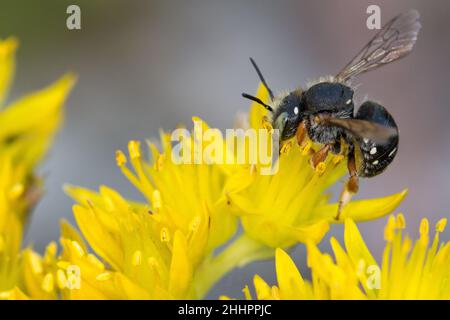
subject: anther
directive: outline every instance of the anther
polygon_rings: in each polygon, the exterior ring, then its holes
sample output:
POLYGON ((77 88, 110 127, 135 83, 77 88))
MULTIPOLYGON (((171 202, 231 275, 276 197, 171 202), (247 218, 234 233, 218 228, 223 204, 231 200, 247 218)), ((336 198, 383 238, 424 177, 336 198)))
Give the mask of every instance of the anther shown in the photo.
POLYGON ((443 218, 439 220, 436 225, 436 231, 442 233, 445 229, 447 223, 447 219, 445 218, 443 218))
POLYGON ((116 153, 116 160, 117 166, 121 167, 125 165, 127 163, 127 159, 125 155, 121 150, 117 150, 116 153))
POLYGON ((131 140, 128 145, 129 152, 131 159, 138 159, 141 157, 140 146, 140 142, 135 140, 131 140))

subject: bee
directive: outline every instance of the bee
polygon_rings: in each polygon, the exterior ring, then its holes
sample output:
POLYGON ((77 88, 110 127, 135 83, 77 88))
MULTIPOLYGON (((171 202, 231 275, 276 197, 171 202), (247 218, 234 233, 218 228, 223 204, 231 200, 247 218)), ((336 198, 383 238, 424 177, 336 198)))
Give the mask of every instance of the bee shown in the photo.
POLYGON ((243 93, 242 97, 255 101, 269 111, 269 119, 274 129, 278 129, 280 134, 280 145, 295 137, 300 146, 304 145, 306 137, 322 147, 311 156, 311 163, 313 167, 326 160, 328 153, 340 154, 345 148, 349 177, 340 196, 336 220, 338 220, 342 210, 359 188, 359 177, 373 177, 383 172, 396 156, 398 150, 399 132, 395 120, 385 107, 373 101, 366 101, 354 113, 354 88, 350 83, 356 76, 402 58, 412 51, 420 29, 419 14, 416 10, 411 10, 395 17, 384 25, 376 34, 337 75, 321 78, 305 89, 300 88, 275 96, 265 80, 253 58, 249 58, 261 82, 269 93, 270 101, 266 103, 251 95, 243 93))

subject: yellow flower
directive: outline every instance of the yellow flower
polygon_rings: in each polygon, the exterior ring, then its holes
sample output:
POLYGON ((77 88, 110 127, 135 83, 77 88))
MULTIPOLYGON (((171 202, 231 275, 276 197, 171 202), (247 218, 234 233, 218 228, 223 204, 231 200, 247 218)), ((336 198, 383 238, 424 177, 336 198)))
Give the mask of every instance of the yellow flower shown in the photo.
POLYGON ((232 268, 267 254, 259 245, 244 237, 238 238, 220 254, 216 255, 214 250, 228 241, 236 233, 239 219, 231 213, 224 192, 228 174, 233 169, 217 164, 175 164, 171 158, 172 147, 169 135, 163 133, 161 137, 162 153, 150 142, 151 161, 144 160, 139 141, 130 141, 128 147, 129 158, 121 151, 116 152, 116 161, 125 176, 145 196, 145 203, 129 201, 113 190, 103 186, 98 193, 75 187, 67 187, 67 191, 78 203, 73 210, 79 228, 84 237, 98 256, 107 263, 107 267, 97 261, 93 264, 86 258, 89 254, 82 244, 77 240, 63 234, 62 240, 63 250, 62 258, 65 263, 81 265, 81 289, 68 292, 69 298, 136 298, 151 299, 174 298, 202 298, 217 280, 232 268), (104 286, 115 289, 104 290, 104 286))
POLYGON ((26 96, 5 106, 4 104, 15 70, 15 53, 18 43, 13 37, 0 41, 0 297, 24 297, 23 292, 17 286, 21 280, 21 268, 22 262, 20 249, 25 225, 30 212, 37 202, 41 192, 41 181, 34 173, 34 168, 45 154, 51 144, 54 135, 62 120, 62 106, 67 95, 74 82, 74 77, 70 75, 65 76, 49 87, 26 96))
MULTIPOLYGON (((403 215, 390 216, 384 232, 387 243, 379 266, 375 260, 366 245, 354 222, 348 218, 345 222, 345 251, 335 238, 331 238, 331 245, 336 259, 325 253, 321 253, 313 243, 309 242, 307 252, 308 264, 312 272, 312 282, 304 281, 294 263, 282 249, 276 249, 276 270, 278 282, 278 286, 269 287, 258 275, 253 278, 257 299, 450 299, 450 284, 448 280, 450 276, 450 243, 439 243, 439 235, 444 230, 447 220, 442 218, 437 224, 434 238, 430 246, 429 231, 429 223, 427 219, 422 220, 420 226, 420 238, 414 242, 407 236, 403 236, 405 221, 403 215)), ((245 286, 244 293, 246 298, 252 298, 249 289, 245 286)))
MULTIPOLYGON (((244 231, 250 237, 271 247, 289 247, 299 242, 320 241, 328 229, 329 223, 343 222, 335 220, 338 204, 328 202, 330 195, 326 190, 346 174, 346 164, 342 155, 330 155, 326 161, 321 163, 314 170, 310 164, 310 150, 316 148, 310 141, 303 149, 291 140, 282 149, 282 153, 279 160, 279 171, 273 175, 260 175, 256 169, 251 173, 246 172, 235 176, 236 181, 248 175, 252 181, 239 192, 230 194, 231 203, 241 211, 244 231)), ((389 213, 397 207, 407 194, 407 189, 399 193, 384 197, 350 202, 341 213, 342 218, 351 218, 357 221, 376 219, 389 213)), ((249 118, 251 128, 266 128, 270 126, 265 119, 267 111, 258 104, 253 102, 250 113, 249 118)), ((263 101, 268 101, 269 97, 268 93, 264 86, 260 85, 256 96, 263 101)))

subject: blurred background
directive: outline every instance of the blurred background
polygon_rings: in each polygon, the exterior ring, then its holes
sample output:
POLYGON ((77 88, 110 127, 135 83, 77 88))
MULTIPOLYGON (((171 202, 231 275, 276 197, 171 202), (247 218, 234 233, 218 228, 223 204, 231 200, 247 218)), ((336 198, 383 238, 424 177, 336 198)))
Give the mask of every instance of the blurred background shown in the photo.
MULTIPOLYGON (((68 101, 66 122, 49 157, 40 170, 46 177, 46 194, 34 213, 26 241, 32 241, 35 248, 41 251, 48 242, 59 237, 59 219, 64 218, 73 221, 71 209, 72 201, 62 191, 63 184, 68 183, 96 189, 101 183, 117 189, 125 196, 141 199, 116 167, 114 153, 117 148, 125 149, 128 140, 157 136, 159 127, 169 130, 181 122, 190 124, 192 114, 200 116, 212 126, 226 128, 232 126, 236 112, 247 110, 249 103, 240 96, 241 91, 254 92, 259 81, 247 58, 253 55, 273 89, 292 89, 322 75, 336 74, 377 31, 366 29, 366 8, 372 4, 380 5, 383 24, 397 14, 412 8, 419 9, 423 26, 414 52, 405 59, 360 77, 359 98, 367 96, 383 103, 394 116, 400 129, 400 148, 396 159, 386 172, 378 177, 362 181, 358 197, 375 197, 397 192, 408 186, 410 193, 399 209, 406 214, 408 232, 416 237, 420 220, 426 214, 433 224, 441 217, 450 216, 450 49, 450 4, 447 0, 421 1, 305 1, 299 0, 157 1, 125 0, 45 1, 1 0, 0 5, 0 37, 15 35, 22 41, 18 54, 18 70, 10 100, 32 90, 46 86, 68 70, 79 74, 79 81, 68 101), (69 31, 66 27, 66 8, 70 3, 81 6, 82 30, 69 31)), ((214 298, 221 294, 240 296, 240 289, 257 273, 270 282, 275 283, 273 262, 260 262, 234 272, 223 279, 208 296, 214 298)), ((386 219, 360 224, 363 234, 379 258, 384 245, 383 230, 386 219)), ((295 260, 307 276, 303 245, 293 252, 295 260)), ((342 225, 332 226, 331 234, 342 239, 342 225)), ((329 249, 328 238, 322 241, 322 248, 329 249)), ((443 238, 450 241, 448 230, 443 238)))

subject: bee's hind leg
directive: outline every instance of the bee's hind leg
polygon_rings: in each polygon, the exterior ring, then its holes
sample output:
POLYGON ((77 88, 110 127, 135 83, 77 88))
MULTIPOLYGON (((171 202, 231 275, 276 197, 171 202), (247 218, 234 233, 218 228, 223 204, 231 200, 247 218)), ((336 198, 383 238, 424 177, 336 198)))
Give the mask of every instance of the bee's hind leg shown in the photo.
POLYGON ((356 165, 354 146, 350 143, 348 150, 348 160, 347 165, 350 176, 348 180, 345 184, 339 199, 338 210, 335 220, 339 220, 341 212, 344 207, 351 199, 354 194, 358 192, 359 187, 359 183, 356 165))
POLYGON ((328 155, 332 148, 332 145, 326 144, 328 145, 325 145, 319 150, 313 154, 310 160, 311 166, 314 168, 316 168, 318 164, 325 161, 328 155))

